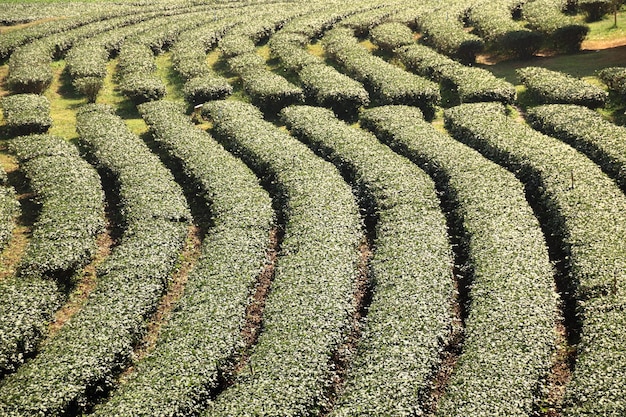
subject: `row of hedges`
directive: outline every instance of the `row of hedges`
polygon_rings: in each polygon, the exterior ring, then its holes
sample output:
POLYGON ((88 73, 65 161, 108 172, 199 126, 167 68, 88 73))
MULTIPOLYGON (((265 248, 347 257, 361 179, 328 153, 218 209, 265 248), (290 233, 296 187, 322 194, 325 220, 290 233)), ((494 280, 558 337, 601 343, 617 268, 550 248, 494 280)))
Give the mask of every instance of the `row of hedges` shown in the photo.
POLYGON ((626 68, 622 67, 610 67, 602 70, 598 72, 598 77, 608 86, 609 90, 615 92, 620 95, 626 96, 626 68))
POLYGON ((149 46, 140 43, 130 42, 123 45, 119 55, 118 65, 119 87, 122 93, 134 103, 138 104, 163 98, 167 92, 164 82, 155 74, 156 70, 155 56, 149 46))
MULTIPOLYGON (((210 23, 196 29, 184 32, 172 48, 172 59, 173 67, 185 81, 183 88, 183 93, 187 102, 196 105, 212 100, 222 99, 232 94, 233 89, 226 79, 213 71, 207 63, 206 55, 232 27, 241 22, 243 17, 224 14, 221 18, 216 16, 215 23, 210 23)), ((244 11, 245 15, 251 11, 244 11)))
POLYGON ((174 415, 197 415, 219 383, 220 376, 229 373, 232 358, 243 343, 241 333, 245 308, 249 301, 250 293, 263 262, 273 215, 270 198, 258 183, 257 178, 243 163, 226 151, 206 133, 196 128, 178 105, 170 102, 143 103, 139 109, 148 124, 159 147, 184 173, 187 191, 200 195, 211 212, 212 226, 203 242, 201 257, 189 277, 184 293, 166 325, 162 330, 154 351, 136 366, 134 377, 130 379, 104 404, 96 409, 95 416, 108 416, 129 413, 135 416, 174 415))
POLYGON ((332 10, 313 13, 293 20, 270 39, 269 44, 273 56, 277 57, 283 65, 298 74, 307 99, 317 105, 331 108, 338 114, 347 116, 355 114, 361 106, 369 105, 369 96, 362 84, 339 72, 333 67, 326 65, 322 59, 313 55, 306 50, 306 45, 312 40, 312 36, 319 35, 346 16, 356 13, 361 9, 348 8, 344 10, 332 10), (303 26, 305 29, 303 34, 299 32, 303 26))
POLYGON ((442 83, 450 88, 457 95, 460 102, 498 101, 507 104, 512 104, 516 98, 516 91, 514 86, 505 80, 496 77, 489 71, 481 68, 465 66, 439 53, 424 45, 413 44, 396 49, 395 53, 400 61, 411 71, 442 83))
POLYGON ((573 17, 565 15, 562 10, 564 4, 564 0, 532 0, 525 2, 522 6, 522 13, 530 28, 541 33, 546 37, 547 45, 550 49, 566 52, 574 52, 579 50, 582 42, 590 29, 585 25, 580 23, 573 17))
POLYGON ((626 128, 616 125, 606 120, 598 113, 585 107, 573 105, 560 105, 556 104, 536 107, 529 110, 527 114, 529 123, 536 129, 546 134, 559 138, 585 154, 596 163, 611 177, 612 177, 626 193, 626 128))
POLYGON ((0 167, 0 250, 1 252, 10 240, 14 225, 14 221, 19 209, 19 204, 16 198, 15 191, 8 181, 8 176, 2 167, 0 167))
POLYGON ((447 233, 445 219, 441 211, 432 180, 412 163, 379 143, 373 135, 351 127, 336 118, 329 109, 302 106, 283 109, 282 116, 291 132, 334 164, 349 177, 360 195, 362 209, 377 217, 375 239, 372 243, 376 249, 370 265, 373 295, 366 320, 367 324, 350 369, 344 391, 337 401, 332 416, 375 415, 412 415, 421 412, 417 399, 428 390, 432 370, 437 367, 440 355, 451 332, 453 294, 454 290, 451 275, 452 255, 447 233))
POLYGON ((50 102, 46 97, 34 94, 17 94, 1 98, 0 105, 3 110, 3 114, 6 125, 12 135, 25 135, 35 133, 43 133, 47 131, 52 124, 52 120, 50 116, 50 102))
POLYGON ((13 370, 37 349, 39 342, 47 334, 47 327, 54 312, 69 290, 74 286, 77 272, 92 260, 96 250, 95 237, 104 229, 104 197, 99 178, 94 169, 79 156, 76 147, 57 137, 34 135, 15 139, 10 144, 10 150, 16 154, 19 163, 41 208, 25 253, 20 262, 17 277, 1 282, 2 303, 0 325, 0 374, 13 370))
POLYGON ((327 32, 323 39, 326 52, 343 67, 348 74, 364 84, 370 93, 372 100, 379 104, 404 104, 418 106, 429 118, 433 116, 435 107, 440 101, 439 87, 431 81, 405 71, 385 61, 381 58, 373 55, 358 43, 351 30, 344 28, 337 28, 327 32))
POLYGON ((564 416, 621 415, 626 411, 625 393, 626 381, 626 352, 622 337, 626 322, 623 310, 626 300, 624 277, 626 258, 623 243, 626 239, 626 198, 617 186, 591 161, 566 144, 538 133, 526 125, 509 119, 501 105, 490 103, 486 104, 466 104, 446 111, 445 120, 446 126, 457 139, 474 147, 486 156, 515 173, 527 185, 529 198, 536 203, 547 234, 559 245, 563 255, 562 264, 571 281, 573 295, 577 303, 577 315, 582 327, 574 372, 565 397, 564 416))
POLYGON ((564 73, 554 71, 539 67, 526 67, 521 68, 516 71, 518 77, 525 86, 534 99, 542 103, 561 104, 576 104, 592 108, 603 107, 607 98, 607 94, 602 88, 595 86, 564 73))
POLYGON ((112 114, 112 110, 99 106, 89 106, 80 111, 77 118, 81 146, 85 148, 100 169, 113 179, 120 197, 120 212, 123 217, 125 230, 118 244, 98 270, 98 286, 90 295, 84 307, 49 341, 38 355, 5 379, 0 396, 0 414, 10 416, 61 415, 82 411, 98 396, 112 388, 115 374, 127 365, 133 349, 145 330, 145 320, 155 309, 176 264, 187 233, 187 223, 190 217, 182 191, 155 155, 150 152, 143 142, 128 131, 123 121, 112 114))
POLYGON ((424 10, 416 16, 416 23, 423 36, 422 38, 425 43, 433 47, 438 51, 442 53, 456 58, 464 62, 469 63, 474 62, 477 54, 483 51, 485 45, 483 40, 477 36, 464 30, 463 23, 459 15, 465 13, 465 10, 450 10, 452 6, 448 6, 438 7, 434 5, 428 5, 428 10, 424 10))
POLYGON ((383 49, 390 52, 397 48, 411 44, 415 42, 412 30, 406 25, 399 22, 387 22, 389 23, 384 23, 373 28, 369 33, 370 38, 374 44, 383 49))
POLYGON ((485 0, 472 5, 468 13, 469 22, 474 28, 478 35, 482 37, 486 42, 492 45, 498 50, 521 57, 528 57, 533 55, 541 47, 542 37, 539 33, 524 27, 522 23, 513 20, 511 10, 509 6, 506 2, 496 2, 485 0))
POLYGON ((324 398, 324 392, 333 370, 331 358, 349 329, 354 308, 353 299, 357 276, 358 246, 362 236, 358 208, 350 188, 333 166, 317 157, 304 145, 262 118, 261 111, 248 104, 232 101, 206 103, 202 112, 212 119, 215 133, 230 152, 242 157, 273 191, 282 204, 282 214, 286 221, 285 232, 270 292, 265 303, 263 330, 246 366, 236 377, 233 385, 216 398, 203 415, 212 416, 274 415, 278 416, 303 415, 315 411, 324 398))
POLYGON ((550 260, 539 224, 526 200, 523 186, 511 173, 483 157, 475 151, 440 132, 422 119, 419 110, 411 107, 390 106, 367 110, 362 115, 360 124, 374 131, 381 140, 416 163, 433 177, 447 207, 452 207, 452 221, 466 264, 457 266, 469 276, 464 277, 468 289, 469 313, 465 321, 465 336, 461 354, 437 410, 437 415, 442 417, 513 416, 529 416, 541 398, 539 387, 550 366, 551 354, 554 348, 557 300, 550 260))

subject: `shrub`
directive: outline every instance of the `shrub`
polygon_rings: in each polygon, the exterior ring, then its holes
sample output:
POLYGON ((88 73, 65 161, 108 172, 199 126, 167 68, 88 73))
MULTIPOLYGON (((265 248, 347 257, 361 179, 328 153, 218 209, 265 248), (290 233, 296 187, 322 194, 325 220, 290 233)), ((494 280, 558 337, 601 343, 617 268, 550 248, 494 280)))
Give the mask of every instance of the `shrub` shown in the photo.
POLYGON ((114 384, 113 376, 127 365, 134 345, 139 341, 145 329, 145 318, 154 311, 175 266, 186 236, 187 224, 190 216, 183 194, 171 175, 141 140, 128 131, 123 121, 112 113, 112 109, 101 105, 89 105, 80 110, 77 119, 81 146, 87 149, 99 168, 109 174, 116 182, 125 229, 119 243, 98 270, 98 285, 83 308, 66 324, 37 357, 20 367, 17 373, 6 378, 0 396, 0 411, 5 415, 66 414, 69 408, 83 410, 92 399, 91 393, 109 391, 114 384))
POLYGON ((602 89, 575 78, 567 74, 554 71, 539 67, 526 67, 516 70, 517 74, 520 80, 527 88, 534 98, 541 103, 551 103, 576 104, 594 108, 604 106, 608 94, 602 89))
POLYGON ((468 16, 470 24, 473 25, 478 34, 497 49, 505 53, 509 53, 521 57, 527 57, 531 56, 539 49, 541 42, 541 35, 522 26, 522 24, 513 20, 511 11, 506 3, 492 2, 481 2, 469 10, 468 16))
POLYGON ((49 136, 32 135, 15 139, 10 144, 11 151, 16 153, 21 168, 30 182, 30 186, 41 206, 40 213, 33 227, 32 236, 19 265, 18 277, 8 279, 0 283, 3 302, 0 308, 0 373, 14 370, 36 351, 41 340, 47 333, 47 328, 55 311, 65 299, 65 293, 73 287, 76 273, 94 258, 96 247, 94 237, 104 229, 104 198, 98 175, 92 167, 79 157, 76 148, 62 139, 49 136))
POLYGON ((359 44, 350 29, 338 28, 328 32, 324 38, 324 45, 328 54, 332 57, 344 68, 347 73, 364 84, 376 104, 404 104, 418 106, 429 119, 434 115, 434 109, 440 100, 438 86, 433 82, 405 71, 400 68, 388 63, 381 58, 374 56, 359 44))
POLYGON ((529 198, 537 203, 546 231, 562 253, 563 266, 571 278, 572 292, 577 303, 577 315, 582 326, 575 369, 566 394, 565 415, 619 415, 626 407, 623 394, 626 383, 626 353, 619 337, 626 322, 620 308, 626 300, 623 291, 623 277, 615 272, 626 270, 626 263, 622 243, 626 238, 625 231, 620 225, 626 221, 626 197, 612 181, 595 164, 566 144, 538 133, 527 126, 508 119, 503 107, 492 104, 466 104, 446 111, 446 125, 457 139, 467 143, 516 174, 527 185, 529 198))
POLYGON ((299 71, 299 75, 306 95, 311 98, 317 105, 330 108, 337 114, 346 116, 353 115, 357 112, 360 107, 369 105, 369 96, 367 92, 360 83, 337 71, 332 67, 320 63, 306 66, 299 71))
POLYGON ((322 399, 323 391, 332 371, 331 356, 342 342, 353 310, 352 299, 358 254, 356 249, 361 238, 358 210, 350 188, 332 165, 315 156, 308 148, 272 124, 263 120, 259 110, 248 104, 232 101, 217 101, 205 104, 203 110, 213 121, 214 131, 228 150, 242 157, 272 190, 282 203, 282 213, 287 221, 280 259, 264 311, 264 329, 245 369, 237 376, 238 383, 227 389, 208 408, 203 415, 251 415, 258 414, 287 415, 304 414, 314 410, 322 399))
POLYGON ((619 95, 626 96, 626 68, 620 67, 610 67, 602 70, 598 72, 598 77, 608 86, 609 90, 618 93, 619 95))
POLYGON ((435 181, 442 200, 442 206, 448 208, 448 224, 452 224, 453 243, 458 244, 456 262, 465 262, 457 267, 462 271, 460 291, 468 291, 468 316, 465 320, 463 347, 453 374, 438 405, 437 416, 527 416, 532 413, 537 394, 537 388, 549 369, 551 356, 555 343, 556 301, 552 268, 540 226, 526 200, 523 186, 511 173, 483 157, 475 151, 442 133, 423 120, 418 109, 401 106, 373 108, 362 113, 361 125, 374 131, 381 140, 425 170, 435 181))
POLYGON ((244 319, 244 310, 263 260, 273 213, 269 196, 261 187, 253 173, 239 160, 226 151, 206 133, 193 126, 189 118, 183 115, 177 104, 166 102, 153 102, 140 105, 140 111, 153 132, 156 143, 183 171, 187 189, 199 193, 211 211, 213 224, 203 242, 202 254, 190 276, 182 296, 167 325, 163 328, 154 352, 137 365, 137 373, 104 404, 96 409, 95 415, 108 416, 130 410, 136 416, 196 414, 202 410, 209 394, 217 386, 220 374, 229 372, 230 362, 241 345, 241 329, 244 319))
POLYGON ((626 191, 626 128, 615 125, 606 120, 598 113, 585 107, 573 105, 545 105, 530 109, 527 114, 529 123, 536 129, 546 134, 559 138, 585 154, 594 161, 626 191))
POLYGON ((12 134, 19 135, 34 133, 42 133, 47 131, 52 124, 52 120, 50 116, 50 105, 49 101, 46 97, 34 94, 19 94, 15 95, 3 97, 0 103, 3 109, 3 115, 7 126, 10 130, 12 134))
POLYGON ((383 49, 390 51, 402 46, 408 45, 414 42, 413 33, 409 27, 400 23, 394 22, 384 23, 374 28, 370 31, 370 36, 373 42, 378 46, 383 49))
POLYGON ((563 0, 535 0, 526 2, 522 6, 523 17, 528 23, 531 28, 540 32, 546 36, 548 46, 554 50, 568 52, 574 52, 579 50, 582 42, 590 29, 585 25, 578 23, 573 17, 567 16, 562 12, 563 0))
POLYGON ((464 30, 462 22, 458 19, 450 19, 448 12, 445 13, 441 10, 437 12, 421 13, 416 18, 417 25, 423 34, 422 40, 427 44, 430 45, 442 53, 448 55, 455 57, 464 62, 474 62, 477 54, 481 52, 484 48, 484 41, 476 35, 469 33, 464 30))
POLYGON ((578 0, 577 4, 579 9, 586 15, 586 22, 594 22, 599 20, 611 9, 612 5, 612 0, 578 0))
POLYGON ((368 309, 367 323, 349 374, 345 389, 334 410, 334 416, 420 414, 420 405, 413 394, 425 389, 424 384, 437 361, 443 345, 450 335, 450 306, 454 284, 450 278, 451 249, 448 242, 444 216, 441 211, 432 180, 412 163, 378 142, 373 135, 352 127, 337 119, 329 109, 300 106, 283 109, 282 117, 291 132, 343 171, 357 191, 361 200, 361 210, 376 217, 375 241, 371 242, 376 249, 370 264, 372 276, 372 301, 368 309), (405 256, 397 257, 398 251, 405 256))
POLYGON ((15 93, 25 93, 40 94, 45 91, 52 81, 53 76, 51 67, 52 55, 54 51, 48 44, 41 42, 37 42, 21 47, 14 51, 9 60, 9 74, 7 78, 7 84, 10 90, 15 93))
POLYGON ((516 91, 513 85, 502 79, 497 78, 490 72, 481 68, 465 66, 423 45, 414 44, 400 48, 395 51, 400 61, 409 69, 421 75, 438 81, 451 86, 453 91, 457 94, 461 102, 498 101, 508 104, 514 102, 516 97, 516 91))
POLYGON ((184 84, 183 93, 187 102, 195 105, 203 103, 207 101, 222 99, 232 94, 233 90, 232 87, 225 78, 215 75, 208 75, 190 79, 184 84))

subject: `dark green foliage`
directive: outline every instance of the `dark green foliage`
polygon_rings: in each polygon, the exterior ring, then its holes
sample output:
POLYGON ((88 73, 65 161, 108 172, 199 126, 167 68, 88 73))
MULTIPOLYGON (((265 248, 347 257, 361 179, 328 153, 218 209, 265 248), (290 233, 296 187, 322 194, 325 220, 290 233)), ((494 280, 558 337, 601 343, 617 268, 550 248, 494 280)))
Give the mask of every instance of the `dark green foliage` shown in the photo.
POLYGON ((466 32, 460 19, 452 18, 447 10, 440 10, 433 12, 420 14, 416 19, 417 25, 422 33, 424 42, 433 47, 442 53, 459 59, 463 62, 474 62, 477 54, 481 52, 484 48, 484 41, 476 35, 466 32))
POLYGON ((344 116, 354 115, 360 107, 369 105, 369 96, 367 92, 360 83, 339 72, 332 67, 319 62, 318 64, 308 65, 304 67, 298 72, 306 95, 312 99, 317 105, 330 108, 337 114, 344 116))
POLYGON ((13 230, 15 217, 19 211, 19 204, 16 198, 15 191, 9 184, 6 172, 0 166, 0 250, 1 252, 9 241, 13 230))
POLYGON ((341 65, 350 76, 362 82, 368 90, 373 101, 377 104, 404 104, 418 106, 429 119, 433 116, 435 106, 441 101, 438 86, 431 81, 405 71, 373 55, 358 43, 351 30, 344 28, 338 28, 328 32, 324 38, 324 43, 327 53, 341 65))
POLYGON ((602 89, 564 73, 554 71, 539 67, 527 67, 516 70, 517 74, 520 80, 536 100, 541 103, 562 104, 576 104, 593 108, 601 107, 605 104, 607 97, 607 93, 602 89))
POLYGON ((608 86, 609 90, 617 93, 622 96, 626 96, 626 68, 622 67, 609 67, 611 68, 606 68, 598 72, 598 77, 608 86))
POLYGON ((361 197, 361 209, 376 214, 376 239, 371 243, 376 249, 370 265, 372 276, 372 302, 368 309, 367 324, 349 375, 345 390, 334 411, 335 416, 407 415, 418 414, 422 409, 414 394, 426 389, 425 384, 429 374, 438 361, 443 345, 449 336, 451 319, 449 306, 452 299, 453 283, 450 277, 451 253, 444 219, 431 179, 415 165, 378 142, 373 135, 349 126, 336 118, 329 109, 302 106, 285 108, 281 115, 291 132, 332 162, 350 178, 361 197))
POLYGON ((600 20, 604 15, 610 11, 613 5, 613 0, 578 0, 577 5, 579 10, 581 10, 586 16, 586 22, 594 22, 600 20))
POLYGON ((531 56, 540 48, 542 38, 540 34, 526 28, 519 22, 513 20, 511 11, 506 3, 489 1, 485 1, 475 5, 469 11, 468 16, 470 24, 473 25, 478 34, 496 49, 507 54, 512 54, 523 58, 531 56))
POLYGON ((598 113, 588 108, 574 105, 561 105, 555 104, 536 107, 529 110, 527 114, 529 123, 536 129, 546 134, 559 138, 584 153, 593 160, 626 191, 626 128, 617 126, 606 120, 598 113))
POLYGON ((450 87, 458 96, 460 102, 499 101, 506 104, 514 103, 516 96, 516 91, 513 85, 502 79, 497 78, 490 72, 481 68, 465 66, 423 45, 415 44, 396 49, 396 54, 402 63, 409 69, 423 76, 439 81, 450 87))
POLYGON ((46 97, 35 94, 15 94, 17 95, 7 96, 1 99, 0 104, 3 110, 3 115, 7 126, 12 134, 17 135, 24 135, 34 133, 43 133, 47 131, 52 124, 52 120, 50 116, 50 105, 49 101, 46 97))
POLYGON ((237 153, 267 182, 283 203, 283 214, 287 221, 276 272, 264 311, 264 330, 251 354, 248 366, 239 373, 233 386, 222 393, 203 415, 212 416, 274 415, 278 416, 301 415, 314 412, 324 398, 323 392, 332 372, 331 357, 342 342, 354 309, 352 301, 358 256, 357 247, 361 238, 358 210, 350 188, 332 165, 315 156, 307 147, 262 118, 261 112, 249 104, 233 101, 215 101, 204 105, 203 112, 213 119, 214 130, 229 151, 237 153))
POLYGON ((463 348, 453 375, 439 404, 437 415, 446 417, 503 416, 529 416, 538 397, 537 388, 548 371, 555 342, 556 300, 552 270, 540 226, 525 198, 523 186, 511 173, 483 157, 475 151, 440 132, 423 120, 417 109, 403 106, 387 106, 364 111, 361 118, 361 125, 373 130, 381 140, 425 169, 437 184, 446 206, 454 210, 449 214, 455 227, 451 232, 457 235, 466 265, 459 267, 465 274, 460 292, 468 291, 469 313, 465 323, 463 348))
POLYGON ((626 352, 620 344, 626 320, 621 308, 626 302, 625 286, 626 254, 623 243, 626 238, 626 197, 615 184, 591 161, 566 144, 541 134, 507 116, 502 106, 494 104, 466 104, 446 111, 446 126, 457 139, 467 143, 516 174, 528 186, 528 196, 540 206, 540 213, 546 232, 561 248, 563 255, 563 266, 568 273, 578 308, 577 315, 582 326, 575 369, 566 396, 564 416, 618 416, 626 411, 623 389, 626 384, 626 352))
POLYGON ((526 2, 522 6, 522 12, 524 19, 528 22, 529 27, 544 34, 547 46, 554 50, 571 53, 579 50, 582 42, 590 29, 587 26, 579 23, 571 16, 567 16, 562 12, 563 0, 535 0, 526 2))

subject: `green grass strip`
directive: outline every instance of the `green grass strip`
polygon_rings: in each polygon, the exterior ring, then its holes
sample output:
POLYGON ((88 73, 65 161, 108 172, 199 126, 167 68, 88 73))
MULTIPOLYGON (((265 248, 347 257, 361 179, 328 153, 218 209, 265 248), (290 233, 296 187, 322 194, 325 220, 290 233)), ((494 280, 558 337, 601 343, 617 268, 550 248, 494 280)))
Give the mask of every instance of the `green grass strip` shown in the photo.
POLYGON ((213 119, 215 133, 230 151, 242 156, 248 165, 273 189, 282 204, 282 213, 286 221, 286 228, 271 290, 266 302, 263 330, 244 370, 236 377, 235 384, 220 395, 204 415, 210 416, 303 415, 314 413, 322 400, 332 373, 331 358, 349 330, 353 309, 353 295, 357 278, 358 246, 362 235, 358 208, 350 188, 332 165, 315 156, 307 147, 270 123, 263 120, 260 111, 251 105, 239 102, 227 101, 206 103, 203 111, 213 119))
POLYGON ((564 416, 621 415, 626 412, 626 352, 622 337, 626 324, 625 307, 626 235, 626 198, 616 185, 591 161, 569 146, 560 141, 541 134, 507 116, 503 106, 491 104, 466 104, 446 111, 446 125, 455 138, 472 146, 489 158, 506 167, 525 183, 530 197, 541 207, 544 228, 554 238, 564 254, 564 269, 569 272, 578 306, 578 317, 582 325, 581 339, 577 347, 578 354, 572 380, 568 387, 564 416))
POLYGON ((365 111, 361 118, 361 124, 374 131, 381 140, 416 163, 432 176, 450 206, 454 208, 454 222, 459 230, 461 247, 468 264, 461 266, 461 270, 471 271, 467 284, 469 288, 469 314, 465 321, 465 335, 461 355, 437 411, 438 416, 529 416, 540 397, 540 380, 547 374, 555 341, 557 301, 552 270, 547 250, 539 224, 525 198, 523 186, 512 174, 482 156, 477 152, 442 133, 423 120, 418 109, 410 107, 388 106, 365 111))
POLYGON ((348 174, 362 195, 362 206, 372 208, 377 218, 374 246, 375 252, 371 264, 373 296, 367 317, 367 324, 354 361, 351 365, 344 393, 339 399, 333 416, 416 415, 423 411, 420 396, 429 392, 432 372, 439 365, 439 357, 451 332, 453 299, 452 254, 448 239, 445 218, 440 208, 434 185, 428 175, 408 160, 396 154, 377 140, 372 134, 353 128, 336 118, 330 110, 316 107, 296 106, 284 109, 282 116, 291 132, 348 174))

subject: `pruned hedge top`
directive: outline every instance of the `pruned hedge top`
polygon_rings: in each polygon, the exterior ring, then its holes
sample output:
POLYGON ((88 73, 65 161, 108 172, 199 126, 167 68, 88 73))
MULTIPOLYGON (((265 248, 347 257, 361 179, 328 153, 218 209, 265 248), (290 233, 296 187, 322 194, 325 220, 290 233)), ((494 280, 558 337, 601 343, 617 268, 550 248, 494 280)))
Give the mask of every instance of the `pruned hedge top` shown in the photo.
POLYGON ((521 82, 526 86, 528 90, 539 102, 543 103, 558 104, 576 104, 592 108, 603 107, 606 101, 607 94, 604 90, 567 74, 538 67, 525 67, 517 70, 516 72, 521 82))
POLYGON ((15 94, 17 95, 6 96, 0 100, 0 106, 2 106, 4 118, 7 125, 13 134, 20 135, 35 133, 44 133, 52 126, 52 120, 50 116, 50 102, 46 97, 35 94, 15 94))

